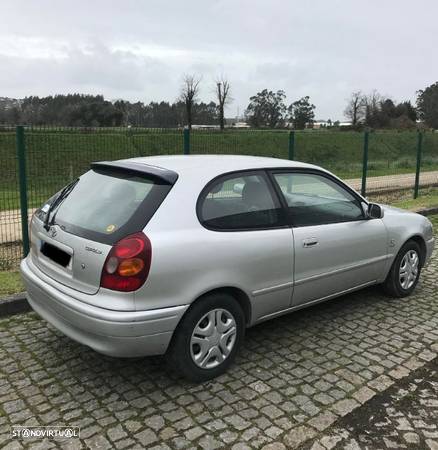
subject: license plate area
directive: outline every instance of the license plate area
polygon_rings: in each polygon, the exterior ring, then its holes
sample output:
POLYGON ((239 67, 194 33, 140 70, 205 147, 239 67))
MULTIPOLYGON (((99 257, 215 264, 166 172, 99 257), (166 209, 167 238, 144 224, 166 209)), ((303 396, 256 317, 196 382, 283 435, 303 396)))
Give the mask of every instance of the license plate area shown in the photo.
POLYGON ((46 242, 42 241, 40 250, 41 254, 55 263, 63 267, 67 267, 70 264, 71 256, 70 254, 53 245, 46 242))

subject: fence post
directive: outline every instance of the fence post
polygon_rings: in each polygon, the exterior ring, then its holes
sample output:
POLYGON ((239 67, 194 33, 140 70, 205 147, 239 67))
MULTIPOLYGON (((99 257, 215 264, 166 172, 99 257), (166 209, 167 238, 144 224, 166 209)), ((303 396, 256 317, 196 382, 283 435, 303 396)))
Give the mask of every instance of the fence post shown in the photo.
POLYGON ((24 126, 16 126, 16 149, 18 162, 19 174, 20 205, 22 234, 22 239, 23 257, 27 256, 29 249, 28 220, 28 209, 27 186, 26 163, 26 152, 25 143, 24 126))
POLYGON ((295 154, 295 131, 291 131, 289 132, 288 149, 288 154, 289 160, 294 160, 295 154))
POLYGON ((183 151, 185 155, 189 155, 190 153, 190 130, 187 126, 185 129, 184 127, 183 137, 184 142, 183 151))
POLYGON ((365 197, 366 195, 366 183, 367 177, 368 163, 368 159, 369 137, 369 132, 367 129, 364 134, 363 155, 363 167, 362 178, 361 191, 361 195, 365 197))
POLYGON ((418 130, 417 141, 417 151, 416 172, 415 179, 414 194, 414 198, 415 200, 418 196, 419 191, 420 173, 421 168, 422 146, 423 136, 422 131, 418 130))

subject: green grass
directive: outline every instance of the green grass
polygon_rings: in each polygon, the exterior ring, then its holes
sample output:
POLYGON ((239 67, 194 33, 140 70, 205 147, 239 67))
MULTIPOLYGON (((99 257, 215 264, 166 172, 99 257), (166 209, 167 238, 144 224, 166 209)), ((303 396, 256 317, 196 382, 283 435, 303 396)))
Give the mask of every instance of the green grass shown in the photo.
POLYGON ((8 271, 4 272, 0 272, 0 298, 16 293, 24 291, 24 288, 19 272, 15 271, 8 271))
POLYGON ((438 215, 433 215, 428 217, 428 219, 432 222, 434 230, 435 236, 437 236, 438 234, 438 215))
MULTIPOLYGON (((34 128, 25 132, 27 173, 29 207, 37 206, 68 182, 88 169, 90 162, 94 161, 166 154, 183 154, 183 130, 121 129, 58 129, 50 128, 34 128)), ((344 179, 360 178, 362 174, 363 132, 304 131, 296 133, 294 159, 323 166, 344 179)), ((190 141, 192 154, 212 154, 217 153, 265 156, 288 159, 289 133, 284 130, 231 130, 223 132, 208 130, 197 130, 192 132, 190 141)), ((416 132, 406 131, 371 132, 369 142, 368 177, 415 172, 417 136, 416 132)), ((19 204, 17 164, 14 132, 0 132, 0 156, 2 163, 2 176, 0 180, 0 210, 17 209, 19 204)), ((422 170, 438 170, 438 133, 426 133, 424 138, 422 170)))
POLYGON ((392 205, 401 208, 415 211, 426 208, 438 207, 438 188, 431 188, 424 192, 420 192, 420 196, 416 199, 411 198, 409 199, 403 199, 392 202, 392 205))

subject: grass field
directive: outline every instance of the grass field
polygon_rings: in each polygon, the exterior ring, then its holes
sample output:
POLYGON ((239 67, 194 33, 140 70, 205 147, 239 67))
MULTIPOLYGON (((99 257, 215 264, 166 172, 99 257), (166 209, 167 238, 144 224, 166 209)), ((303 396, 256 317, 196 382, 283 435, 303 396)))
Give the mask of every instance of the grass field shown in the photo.
POLYGON ((406 209, 415 211, 426 208, 438 207, 438 188, 434 187, 436 188, 431 188, 422 190, 421 195, 416 199, 403 197, 398 199, 391 202, 392 205, 403 209, 406 209))
POLYGON ((0 272, 0 298, 16 293, 24 291, 24 286, 21 279, 20 274, 16 271, 8 271, 6 272, 0 272))
MULTIPOLYGON (((25 132, 29 206, 37 206, 69 181, 88 169, 91 161, 106 160, 163 154, 183 154, 183 130, 115 129, 101 129, 97 130, 75 129, 33 128, 25 132)), ((304 131, 295 133, 295 159, 323 166, 343 178, 359 178, 362 174, 363 144, 364 133, 350 132, 304 131)), ((192 154, 225 153, 275 157, 287 159, 289 136, 288 131, 252 130, 232 130, 223 132, 208 130, 196 130, 191 133, 190 150, 192 154)), ((368 177, 414 172, 416 165, 417 132, 392 132, 370 132, 369 147, 368 177)), ((15 134, 12 130, 2 133, 0 128, 0 155, 2 162, 2 176, 0 180, 0 210, 19 208, 18 181, 18 166, 15 147, 15 134)), ((422 170, 438 170, 438 133, 425 133, 424 140, 422 170)))

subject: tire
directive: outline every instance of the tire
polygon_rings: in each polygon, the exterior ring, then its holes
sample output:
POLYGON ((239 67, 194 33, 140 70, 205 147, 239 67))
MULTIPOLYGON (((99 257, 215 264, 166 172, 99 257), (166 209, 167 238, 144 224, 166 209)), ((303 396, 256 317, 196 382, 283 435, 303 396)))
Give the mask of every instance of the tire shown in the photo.
POLYGON ((173 369, 189 380, 195 382, 201 382, 209 380, 222 374, 227 370, 234 360, 238 349, 243 339, 245 330, 245 318, 242 309, 236 300, 227 294, 218 293, 205 296, 201 298, 189 308, 176 329, 166 356, 173 369))
POLYGON ((422 259, 421 250, 418 244, 411 240, 403 245, 396 257, 392 265, 388 275, 383 285, 385 293, 392 297, 401 298, 409 296, 414 290, 418 282, 422 267, 421 264, 422 259), (412 266, 416 260, 416 267, 412 266), (404 272, 406 276, 402 276, 404 272))

